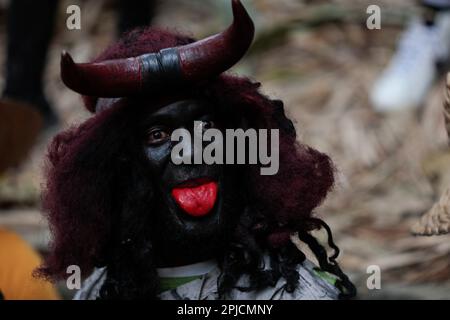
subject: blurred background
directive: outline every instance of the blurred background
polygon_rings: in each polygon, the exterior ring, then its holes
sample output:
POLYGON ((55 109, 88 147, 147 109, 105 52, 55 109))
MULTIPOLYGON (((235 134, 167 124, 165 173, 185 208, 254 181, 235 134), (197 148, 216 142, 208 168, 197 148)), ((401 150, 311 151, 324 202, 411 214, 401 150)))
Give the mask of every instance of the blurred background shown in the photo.
MULTIPOLYGON (((284 100, 289 115, 294 119, 301 141, 331 156, 337 168, 337 182, 334 190, 316 213, 331 225, 337 245, 343 250, 339 259, 343 269, 357 285, 360 299, 450 299, 450 235, 419 237, 411 235, 411 226, 437 201, 450 180, 450 155, 442 110, 445 71, 449 60, 445 39, 450 40, 450 27, 447 31, 448 11, 439 12, 439 25, 432 24, 437 13, 411 0, 362 1, 338 0, 333 1, 279 0, 242 0, 256 22, 257 36, 251 51, 232 71, 262 81, 264 94, 284 100), (368 265, 378 265, 381 270, 381 290, 367 290, 368 265), (381 29, 368 30, 366 23, 370 15, 365 10, 375 3, 381 10, 381 29), (421 26, 436 26, 439 36, 424 35, 421 26), (428 50, 439 46, 440 56, 428 50), (433 44, 425 42, 433 38, 433 44)), ((40 192, 46 147, 54 133, 89 118, 78 95, 65 88, 59 77, 59 60, 62 49, 68 50, 76 61, 83 62, 93 58, 115 39, 120 5, 112 0, 88 1, 59 1, 44 72, 43 91, 57 119, 39 137, 26 160, 0 173, 0 226, 18 234, 42 254, 46 253, 50 233, 40 211, 40 192), (67 30, 66 25, 66 7, 75 3, 81 8, 81 30, 67 30)), ((156 3, 152 24, 172 28, 200 38, 222 30, 231 21, 230 0, 167 0, 156 3)), ((6 86, 7 1, 0 0, 0 89, 6 86)), ((63 296, 69 298, 72 293, 61 287, 63 296)), ((37 25, 32 23, 26 27, 32 31, 37 25)), ((37 24, 46 22, 37 18, 37 24)))

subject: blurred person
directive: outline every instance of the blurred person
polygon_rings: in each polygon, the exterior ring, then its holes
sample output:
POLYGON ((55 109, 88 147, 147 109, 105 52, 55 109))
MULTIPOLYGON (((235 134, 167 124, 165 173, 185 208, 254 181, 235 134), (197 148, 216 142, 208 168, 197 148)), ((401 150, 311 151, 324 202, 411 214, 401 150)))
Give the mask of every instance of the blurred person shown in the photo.
POLYGON ((417 17, 412 20, 400 39, 397 50, 386 69, 376 81, 370 93, 370 99, 375 110, 382 112, 412 108, 416 108, 422 104, 431 86, 439 74, 439 68, 449 63, 450 59, 450 0, 425 0, 421 2, 425 8, 425 12, 422 18, 417 17))
POLYGON ((59 295, 53 286, 48 282, 33 276, 33 271, 43 262, 38 253, 31 248, 27 243, 16 234, 3 228, 0 228, 0 299, 11 300, 54 300, 59 299, 59 295))
MULTIPOLYGON (((426 212, 422 216, 411 228, 412 233, 416 235, 424 235, 428 236, 435 235, 446 234, 450 233, 450 185, 447 184, 441 195, 439 200, 426 212)), ((444 116, 447 134, 450 142, 450 73, 447 73, 446 86, 444 102, 444 116)))
MULTIPOLYGON (((10 2, 7 17, 7 41, 5 85, 2 99, 0 99, 0 174, 10 167, 18 165, 26 156, 41 131, 54 126, 58 123, 58 118, 44 92, 43 81, 43 74, 46 63, 46 56, 53 32, 58 4, 57 0, 15 0, 10 2)), ((118 0, 117 7, 119 15, 116 33, 121 34, 136 27, 149 24, 155 10, 155 0, 140 0, 134 1, 118 0)))
POLYGON ((3 90, 3 96, 0 103, 0 174, 9 167, 17 165, 26 155, 35 142, 37 136, 45 126, 51 126, 57 123, 57 117, 44 95, 42 80, 48 46, 51 38, 57 6, 57 0, 44 0, 40 1, 24 0, 15 0, 10 2, 7 15, 7 38, 5 86, 3 90))

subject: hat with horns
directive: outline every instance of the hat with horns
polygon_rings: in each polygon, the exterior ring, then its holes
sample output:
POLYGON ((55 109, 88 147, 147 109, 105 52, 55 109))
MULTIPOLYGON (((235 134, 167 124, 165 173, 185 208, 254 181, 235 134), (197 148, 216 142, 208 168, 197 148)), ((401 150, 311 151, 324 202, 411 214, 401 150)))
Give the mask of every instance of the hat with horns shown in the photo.
POLYGON ((74 91, 83 95, 107 98, 117 98, 146 93, 158 92, 165 84, 183 84, 205 80, 216 76, 229 69, 241 59, 251 45, 254 35, 254 24, 244 7, 239 0, 232 0, 233 22, 225 31, 201 40, 182 46, 167 48, 155 53, 149 53, 129 58, 108 60, 92 63, 75 63, 70 55, 66 52, 62 52, 61 63, 61 78, 65 85, 74 91))

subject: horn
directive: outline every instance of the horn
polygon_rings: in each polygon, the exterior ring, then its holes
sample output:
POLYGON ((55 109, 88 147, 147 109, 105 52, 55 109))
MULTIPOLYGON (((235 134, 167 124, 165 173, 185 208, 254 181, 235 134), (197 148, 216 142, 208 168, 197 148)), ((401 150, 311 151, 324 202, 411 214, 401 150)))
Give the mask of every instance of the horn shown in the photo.
POLYGON ((68 53, 63 52, 61 59, 61 77, 66 86, 79 93, 85 95, 101 97, 121 97, 141 93, 146 90, 157 90, 166 84, 182 84, 191 81, 201 81, 216 76, 230 68, 242 58, 249 48, 254 36, 254 25, 246 10, 239 0, 232 0, 233 22, 225 31, 202 40, 182 46, 164 49, 156 53, 150 53, 130 58, 109 60, 93 63, 75 63, 68 53))

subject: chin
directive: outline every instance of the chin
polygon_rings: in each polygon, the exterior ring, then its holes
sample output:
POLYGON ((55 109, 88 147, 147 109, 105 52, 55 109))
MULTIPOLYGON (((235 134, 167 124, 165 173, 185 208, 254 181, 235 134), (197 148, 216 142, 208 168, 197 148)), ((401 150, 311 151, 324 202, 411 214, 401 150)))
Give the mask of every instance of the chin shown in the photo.
POLYGON ((158 251, 166 253, 173 252, 183 253, 185 257, 197 257, 193 259, 209 259, 218 254, 221 250, 228 242, 233 233, 237 216, 240 209, 237 199, 237 193, 231 186, 233 185, 225 175, 221 175, 215 179, 204 175, 199 178, 197 177, 182 180, 165 189, 163 193, 163 207, 155 213, 157 221, 152 224, 158 227, 153 230, 154 239, 157 241, 158 251), (187 212, 179 205, 172 195, 172 189, 176 186, 196 186, 192 181, 201 181, 201 183, 207 183, 213 181, 217 183, 217 194, 213 206, 207 213, 200 216, 194 215, 187 212), (222 196, 227 194, 227 199, 222 196))

